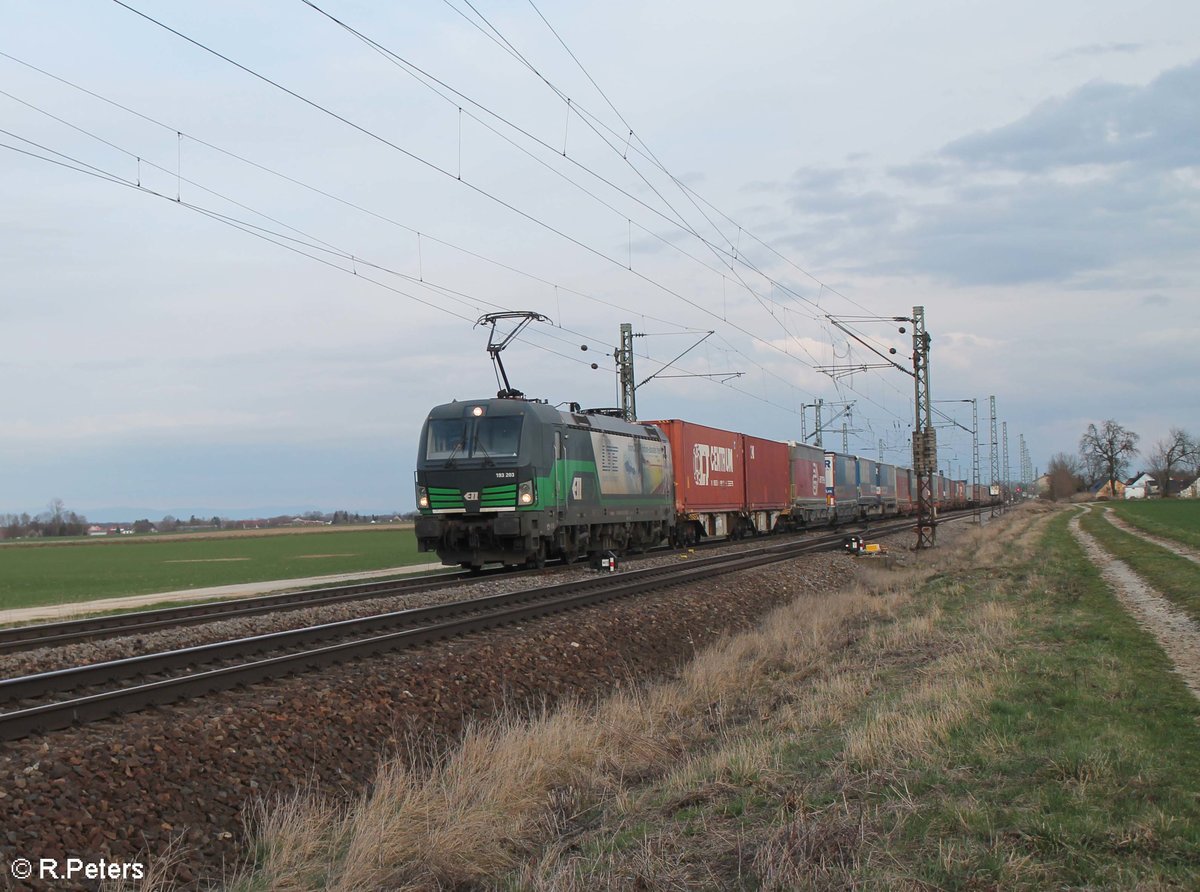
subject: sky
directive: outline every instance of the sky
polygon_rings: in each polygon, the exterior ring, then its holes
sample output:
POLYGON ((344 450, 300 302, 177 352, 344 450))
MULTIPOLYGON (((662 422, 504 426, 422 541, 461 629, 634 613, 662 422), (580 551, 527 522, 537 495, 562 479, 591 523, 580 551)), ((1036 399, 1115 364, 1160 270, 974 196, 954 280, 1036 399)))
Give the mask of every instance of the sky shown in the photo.
POLYGON ((868 350, 862 340, 908 364, 912 339, 893 320, 924 306, 943 471, 972 476, 971 404, 978 400, 983 482, 989 482, 988 397, 1008 430, 1010 468, 1019 476, 1021 436, 1036 468, 1075 448, 1087 424, 1113 418, 1141 435, 1143 455, 1174 426, 1200 433, 1200 298, 1200 5, 1190 2, 962 2, 640 2, 275 0, 180 5, 163 0, 9 0, 0 46, 0 513, 43 512, 53 498, 94 520, 165 514, 238 517, 287 510, 411 511, 417 435, 431 405, 495 394, 482 313, 521 309, 544 314, 502 354, 514 387, 550 403, 617 404, 613 354, 623 321, 634 325, 639 417, 680 418, 782 440, 812 439, 815 402, 825 401, 826 446, 908 465, 913 379, 868 350))

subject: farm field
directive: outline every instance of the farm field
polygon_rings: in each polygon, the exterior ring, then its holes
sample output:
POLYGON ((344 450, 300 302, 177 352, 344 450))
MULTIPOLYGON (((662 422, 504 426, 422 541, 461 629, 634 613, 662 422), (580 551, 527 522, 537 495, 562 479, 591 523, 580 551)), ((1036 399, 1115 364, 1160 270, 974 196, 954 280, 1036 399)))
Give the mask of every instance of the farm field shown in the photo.
POLYGON ((1174 499, 1118 500, 1106 503, 1108 507, 1116 512, 1121 519, 1150 533, 1177 541, 1195 547, 1200 547, 1200 499, 1174 499))
POLYGON ((431 556, 419 554, 411 526, 347 530, 303 530, 292 533, 251 531, 212 535, 187 535, 167 537, 132 537, 47 544, 18 542, 0 546, 0 610, 240 583, 375 570, 426 562, 431 556))

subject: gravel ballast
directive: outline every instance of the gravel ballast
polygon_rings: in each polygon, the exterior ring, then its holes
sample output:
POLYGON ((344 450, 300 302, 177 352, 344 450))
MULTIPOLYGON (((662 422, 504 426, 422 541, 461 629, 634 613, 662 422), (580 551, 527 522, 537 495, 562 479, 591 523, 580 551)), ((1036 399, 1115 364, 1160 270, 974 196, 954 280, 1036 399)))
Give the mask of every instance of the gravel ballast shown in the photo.
MULTIPOLYGON (((179 881, 186 884, 227 874, 229 865, 245 857, 244 808, 258 799, 285 795, 311 783, 331 794, 355 794, 369 782, 379 761, 417 739, 439 748, 453 741, 468 719, 491 716, 503 704, 539 708, 569 696, 596 697, 620 684, 665 674, 724 633, 748 627, 765 611, 802 593, 834 590, 851 579, 855 559, 836 553, 824 553, 556 616, 237 691, 6 745, 0 758, 0 844, 7 862, 15 858, 156 859, 176 840, 183 843, 179 881)), ((464 596, 460 590, 405 597, 403 607, 464 596)), ((506 586, 529 587, 529 580, 500 580, 471 588, 472 593, 491 594, 506 586)), ((211 641, 212 628, 173 629, 181 642, 200 632, 211 641)), ((262 617, 231 622, 251 625, 251 634, 268 630, 262 617)), ((297 611, 282 615, 286 626, 297 625, 297 611)), ((118 642, 84 645, 102 651, 118 642)), ((912 539, 896 536, 897 551, 912 539)), ((671 554, 657 560, 685 560, 671 554)))

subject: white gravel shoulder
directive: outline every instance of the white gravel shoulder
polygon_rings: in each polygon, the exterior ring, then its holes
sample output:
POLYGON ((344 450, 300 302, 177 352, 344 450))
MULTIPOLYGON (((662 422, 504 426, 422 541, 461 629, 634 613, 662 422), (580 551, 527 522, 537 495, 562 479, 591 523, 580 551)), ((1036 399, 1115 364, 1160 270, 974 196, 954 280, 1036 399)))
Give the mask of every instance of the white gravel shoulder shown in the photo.
POLYGON ((252 596, 267 593, 424 572, 444 568, 440 561, 379 570, 291 579, 254 582, 162 592, 144 595, 14 609, 0 611, 0 624, 46 620, 63 619, 92 613, 139 607, 164 602, 179 602, 252 596))
POLYGON ((1071 531, 1121 602, 1134 616, 1140 625, 1154 635, 1193 694, 1200 700, 1200 625, 1174 606, 1161 594, 1149 585, 1126 564, 1110 555, 1094 538, 1081 528, 1079 521, 1081 514, 1077 514, 1070 522, 1071 531))

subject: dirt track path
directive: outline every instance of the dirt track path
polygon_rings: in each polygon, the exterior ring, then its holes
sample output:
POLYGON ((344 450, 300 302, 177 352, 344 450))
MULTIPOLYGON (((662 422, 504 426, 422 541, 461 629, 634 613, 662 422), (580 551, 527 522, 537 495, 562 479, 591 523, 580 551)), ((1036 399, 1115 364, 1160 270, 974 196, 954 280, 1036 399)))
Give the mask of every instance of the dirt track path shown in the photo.
POLYGON ((1200 565, 1200 552, 1180 542, 1154 535, 1128 523, 1115 512, 1106 507, 1103 509, 1105 519, 1113 525, 1125 532, 1167 549, 1176 554, 1200 565))
POLYGON ((1134 616, 1140 625, 1154 635, 1193 694, 1200 700, 1200 625, 1176 608, 1162 595, 1146 583, 1125 563, 1113 557, 1091 536, 1080 527, 1079 520, 1082 515, 1077 514, 1070 522, 1071 531, 1121 602, 1134 616))

